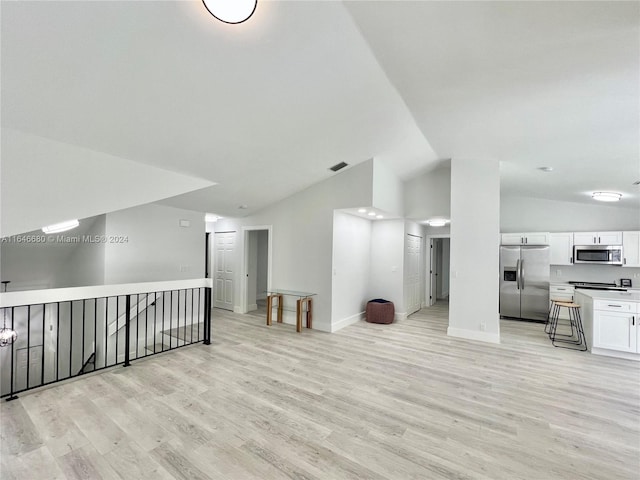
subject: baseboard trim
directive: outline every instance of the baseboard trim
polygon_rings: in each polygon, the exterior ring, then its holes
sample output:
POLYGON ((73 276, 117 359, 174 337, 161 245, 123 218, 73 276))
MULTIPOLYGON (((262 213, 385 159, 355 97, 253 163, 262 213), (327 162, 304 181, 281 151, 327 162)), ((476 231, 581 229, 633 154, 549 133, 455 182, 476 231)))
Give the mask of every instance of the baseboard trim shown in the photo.
POLYGON ((257 304, 252 304, 248 306, 248 309, 249 313, 250 311, 254 311, 258 309, 258 308, 257 304))
POLYGON ((591 348, 591 353, 593 354, 612 357, 625 359, 637 361, 640 361, 640 355, 636 353, 616 351, 607 349, 597 348, 591 348))
POLYGON ((331 334, 341 329, 365 319, 365 312, 360 312, 360 313, 347 317, 331 324, 331 334))
POLYGON ((407 312, 395 312, 394 317, 394 321, 399 321, 406 320, 408 316, 407 312))
POLYGON ((500 336, 499 334, 482 331, 471 330, 458 328, 449 326, 447 330, 447 335, 449 336, 471 340, 480 341, 490 343, 500 344, 500 336))

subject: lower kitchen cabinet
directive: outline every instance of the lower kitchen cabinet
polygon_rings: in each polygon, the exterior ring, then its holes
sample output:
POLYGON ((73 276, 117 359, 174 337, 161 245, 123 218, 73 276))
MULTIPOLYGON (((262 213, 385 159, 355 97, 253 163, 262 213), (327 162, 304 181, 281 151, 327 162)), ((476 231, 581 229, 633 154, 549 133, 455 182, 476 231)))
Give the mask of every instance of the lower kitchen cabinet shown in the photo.
POLYGON ((638 314, 632 313, 618 312, 602 310, 595 310, 593 321, 593 347, 615 350, 625 352, 638 352, 638 341, 639 329, 637 323, 638 314))

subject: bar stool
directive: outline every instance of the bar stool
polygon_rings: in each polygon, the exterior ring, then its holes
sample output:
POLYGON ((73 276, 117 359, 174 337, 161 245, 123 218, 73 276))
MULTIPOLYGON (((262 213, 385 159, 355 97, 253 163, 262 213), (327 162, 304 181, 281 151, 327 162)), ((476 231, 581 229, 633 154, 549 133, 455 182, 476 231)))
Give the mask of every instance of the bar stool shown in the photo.
POLYGON ((568 348, 583 351, 587 350, 587 344, 580 313, 580 305, 569 301, 562 301, 554 300, 550 312, 548 326, 549 324, 548 333, 545 326, 545 332, 547 332, 551 340, 554 347, 568 348), (569 323, 571 330, 571 334, 560 334, 557 332, 558 328, 559 315, 562 308, 568 308, 569 323), (566 345, 557 345, 557 343, 561 343, 566 345))

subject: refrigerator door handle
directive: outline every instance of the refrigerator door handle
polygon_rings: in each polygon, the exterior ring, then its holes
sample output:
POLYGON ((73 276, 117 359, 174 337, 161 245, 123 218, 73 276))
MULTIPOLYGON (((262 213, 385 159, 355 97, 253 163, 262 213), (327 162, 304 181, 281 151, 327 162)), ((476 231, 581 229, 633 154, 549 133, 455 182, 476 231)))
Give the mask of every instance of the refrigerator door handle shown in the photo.
POLYGON ((524 261, 522 258, 520 261, 520 287, 523 291, 525 287, 524 278, 525 273, 524 268, 524 261))
POLYGON ((517 290, 520 290, 520 260, 519 258, 516 262, 516 286, 517 290))

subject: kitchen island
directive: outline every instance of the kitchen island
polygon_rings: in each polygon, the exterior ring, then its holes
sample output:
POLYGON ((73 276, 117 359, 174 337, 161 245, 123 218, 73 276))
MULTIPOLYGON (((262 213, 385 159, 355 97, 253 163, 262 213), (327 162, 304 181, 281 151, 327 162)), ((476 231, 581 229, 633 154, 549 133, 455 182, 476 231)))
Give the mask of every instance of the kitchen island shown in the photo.
POLYGON ((594 354, 604 355, 630 359, 640 361, 640 293, 602 290, 575 290, 574 301, 581 306, 584 328, 589 350, 594 354))

